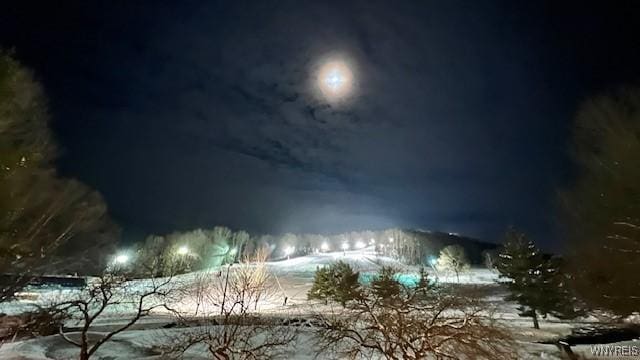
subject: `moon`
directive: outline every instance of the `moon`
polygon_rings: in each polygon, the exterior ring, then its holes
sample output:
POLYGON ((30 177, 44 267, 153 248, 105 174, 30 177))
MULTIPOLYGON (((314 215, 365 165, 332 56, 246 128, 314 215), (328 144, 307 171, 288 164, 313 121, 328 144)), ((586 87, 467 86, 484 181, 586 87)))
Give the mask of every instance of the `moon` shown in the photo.
POLYGON ((336 101, 344 99, 351 93, 353 86, 353 74, 346 62, 339 60, 333 60, 327 62, 320 67, 318 78, 319 83, 319 87, 323 95, 330 101, 336 101))

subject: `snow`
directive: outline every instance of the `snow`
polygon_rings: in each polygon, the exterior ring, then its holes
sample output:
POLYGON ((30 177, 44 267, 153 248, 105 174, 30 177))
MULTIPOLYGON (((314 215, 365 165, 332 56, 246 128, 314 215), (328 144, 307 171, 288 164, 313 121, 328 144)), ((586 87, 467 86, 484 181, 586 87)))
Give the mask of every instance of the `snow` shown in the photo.
MULTIPOLYGON (((316 269, 339 260, 345 261, 363 274, 376 272, 381 266, 392 266, 406 275, 416 276, 420 268, 405 265, 391 258, 377 256, 371 247, 357 250, 321 253, 278 261, 269 262, 266 267, 272 275, 277 289, 276 293, 260 302, 257 311, 275 316, 309 316, 316 313, 330 310, 330 306, 306 299, 306 295, 311 286, 316 269)), ((485 290, 485 301, 494 306, 499 323, 509 329, 517 343, 519 359, 561 359, 560 350, 554 345, 538 343, 563 337, 571 333, 572 328, 595 322, 594 317, 576 321, 563 321, 551 318, 541 320, 539 330, 533 329, 529 318, 522 318, 517 315, 516 304, 503 301, 505 291, 495 283, 499 276, 495 271, 474 267, 468 272, 460 274, 459 283, 463 285, 475 285, 485 290)), ((118 335, 101 347, 96 355, 96 359, 161 359, 162 355, 157 350, 158 346, 164 344, 177 334, 194 328, 162 329, 164 325, 171 323, 174 319, 166 313, 159 311, 142 319, 130 329, 118 335)), ((57 335, 6 343, 0 346, 0 359, 15 360, 68 359, 77 358, 78 350, 57 335)), ((37 305, 42 306, 78 296, 80 290, 53 288, 27 289, 31 294, 28 299, 0 304, 0 313, 17 314, 33 309, 37 305)), ((115 307, 107 311, 98 318, 91 329, 94 336, 122 325, 127 321, 131 310, 124 307, 115 307)), ((298 342, 289 349, 288 359, 313 359, 316 355, 312 345, 313 334, 311 329, 303 328, 298 342)), ((213 277, 236 271, 238 264, 230 268, 224 267, 178 276, 171 280, 175 284, 190 284, 205 276, 213 277)), ((193 317, 196 300, 192 296, 186 295, 173 306, 193 317)), ((458 283, 455 274, 440 274, 427 267, 430 277, 442 283, 458 283)), ((193 348, 185 355, 185 359, 206 359, 206 349, 193 348)), ((586 358, 592 358, 588 344, 571 348, 586 358)), ((150 284, 150 280, 138 280, 129 283, 133 289, 142 289, 150 284)), ((638 341, 621 343, 638 345, 638 341)), ((68 323, 72 327, 77 324, 68 323)))

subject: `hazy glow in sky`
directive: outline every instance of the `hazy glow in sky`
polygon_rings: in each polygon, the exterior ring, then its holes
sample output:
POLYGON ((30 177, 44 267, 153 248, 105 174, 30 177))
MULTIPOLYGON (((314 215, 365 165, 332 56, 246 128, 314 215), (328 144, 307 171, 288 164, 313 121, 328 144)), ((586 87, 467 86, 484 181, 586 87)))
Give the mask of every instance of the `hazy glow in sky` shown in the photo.
MULTIPOLYGON (((637 13, 635 1, 610 7, 582 1, 580 11, 563 2, 499 2, 489 5, 476 1, 372 1, 337 1, 241 2, 166 2, 153 8, 141 1, 123 1, 109 7, 97 2, 39 2, 37 15, 28 1, 15 2, 0 13, 0 48, 15 48, 18 60, 29 66, 47 89, 56 138, 64 150, 56 160, 62 174, 86 182, 105 197, 110 213, 124 230, 124 242, 139 241, 148 235, 223 225, 256 233, 336 233, 397 227, 455 232, 497 241, 511 224, 547 246, 553 243, 558 186, 570 183, 572 172, 567 146, 577 107, 585 98, 640 79, 640 47, 624 46, 635 42, 636 22, 627 20, 637 13), (136 59, 123 68, 121 59, 136 59), (70 46, 59 52, 60 41, 70 46)), ((388 238, 376 244, 389 246, 388 238)))
POLYGON ((353 86, 353 74, 345 62, 337 60, 326 62, 320 69, 318 78, 321 92, 328 100, 333 101, 343 99, 350 94, 353 86))

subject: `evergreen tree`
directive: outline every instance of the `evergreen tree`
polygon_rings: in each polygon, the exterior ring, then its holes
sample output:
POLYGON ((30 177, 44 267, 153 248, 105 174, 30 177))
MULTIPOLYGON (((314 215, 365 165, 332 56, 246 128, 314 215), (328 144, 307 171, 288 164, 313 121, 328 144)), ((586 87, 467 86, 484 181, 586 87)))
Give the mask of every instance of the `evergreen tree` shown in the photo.
POLYGON ((326 304, 331 297, 332 293, 332 278, 331 273, 329 267, 321 267, 316 270, 312 287, 307 294, 309 300, 315 299, 324 300, 326 304))
POLYGON ((372 291, 376 296, 385 300, 392 300, 400 295, 401 289, 401 285, 395 278, 397 271, 391 267, 385 266, 380 268, 378 273, 372 281, 371 283, 372 291))
POLYGON ((419 279, 416 288, 420 290, 426 290, 432 287, 433 285, 429 280, 425 268, 421 266, 419 274, 419 279))
POLYGON ((431 298, 434 294, 434 290, 436 290, 436 284, 428 279, 428 275, 424 267, 420 267, 419 276, 418 281, 414 290, 416 293, 419 299, 426 300, 431 298))
POLYGON ((333 269, 332 276, 334 281, 334 300, 345 306, 348 301, 355 299, 360 295, 360 285, 358 281, 359 276, 359 272, 354 272, 351 266, 345 262, 339 261, 333 264, 332 271, 333 269))
POLYGON ((319 299, 327 301, 329 300, 339 302, 344 307, 348 301, 355 299, 360 295, 360 285, 358 281, 359 276, 359 272, 354 272, 350 265, 342 261, 338 261, 326 267, 317 270, 314 279, 314 283, 308 294, 308 299, 319 299))
POLYGON ((519 306, 520 316, 532 317, 534 328, 539 329, 538 316, 545 318, 548 314, 561 318, 573 318, 580 314, 576 309, 576 302, 567 287, 567 278, 561 271, 559 259, 547 256, 541 253, 532 242, 527 240, 523 234, 510 230, 506 234, 506 240, 498 259, 497 268, 500 272, 504 284, 508 287, 510 294, 505 300, 518 302, 519 306))

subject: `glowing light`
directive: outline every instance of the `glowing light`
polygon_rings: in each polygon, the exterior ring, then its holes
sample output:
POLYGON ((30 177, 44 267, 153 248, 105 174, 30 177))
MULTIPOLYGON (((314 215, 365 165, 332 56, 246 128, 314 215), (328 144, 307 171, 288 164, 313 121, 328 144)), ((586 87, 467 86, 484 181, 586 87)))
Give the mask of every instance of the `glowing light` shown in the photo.
POLYGON ((360 241, 357 241, 355 245, 355 248, 360 249, 365 247, 366 246, 364 242, 360 241))
POLYGON ((341 248, 344 250, 348 250, 349 248, 349 244, 345 242, 345 243, 342 244, 341 248))
POLYGON ((321 250, 323 251, 327 251, 329 250, 329 246, 328 243, 324 242, 321 245, 321 250))
POLYGON ((182 246, 177 249, 177 253, 180 255, 187 255, 189 252, 189 248, 186 246, 182 246))
POLYGON ((375 244, 375 239, 373 238, 370 239, 370 244, 375 244))
POLYGON ((347 65, 344 61, 329 61, 321 67, 319 74, 320 89, 324 95, 330 100, 339 100, 345 97, 350 93, 352 88, 353 74, 347 65))
POLYGON ((287 246, 284 250, 285 255, 288 256, 289 256, 295 252, 295 247, 291 246, 287 246))
POLYGON ((119 254, 114 258, 114 262, 117 264, 126 264, 129 260, 129 259, 128 255, 124 254, 119 254))
POLYGON ((394 242, 394 238, 393 237, 389 237, 389 239, 388 239, 390 243, 393 243, 394 242))
POLYGON ((429 256, 428 260, 430 265, 433 266, 435 266, 437 263, 437 258, 434 256, 429 256))

